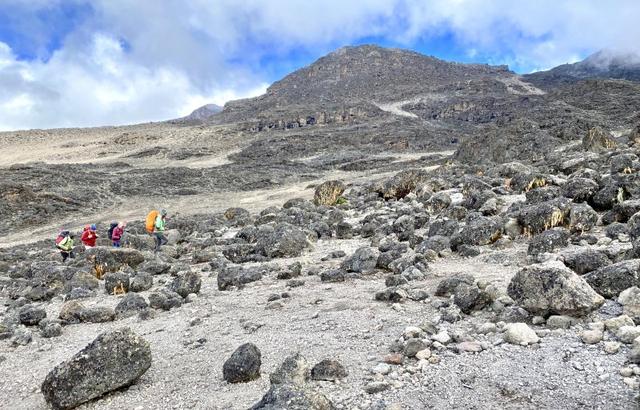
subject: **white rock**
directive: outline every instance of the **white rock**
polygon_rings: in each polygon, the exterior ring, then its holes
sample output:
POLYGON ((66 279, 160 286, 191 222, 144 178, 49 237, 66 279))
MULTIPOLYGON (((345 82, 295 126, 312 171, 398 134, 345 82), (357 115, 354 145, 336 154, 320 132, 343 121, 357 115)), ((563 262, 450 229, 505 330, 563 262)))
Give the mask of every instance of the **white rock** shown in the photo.
POLYGON ((403 335, 406 339, 415 338, 419 338, 424 332, 419 328, 414 326, 410 326, 404 329, 403 335))
POLYGON ((497 331, 497 327, 494 323, 488 322, 483 324, 478 328, 478 333, 483 334, 487 334, 494 333, 497 331))
POLYGON ((623 343, 630 344, 638 337, 640 337, 640 326, 623 326, 618 329, 616 333, 616 337, 623 343))
POLYGON ((615 333, 620 328, 624 326, 634 326, 635 324, 629 316, 625 315, 622 315, 615 318, 608 319, 604 322, 606 329, 610 331, 615 333))
POLYGON ((527 345, 539 342, 539 338, 535 332, 525 323, 511 323, 506 326, 506 330, 503 337, 505 341, 512 344, 523 345, 527 345))
POLYGON ((418 352, 417 352, 415 357, 419 360, 424 360, 428 359, 431 355, 431 353, 430 349, 424 349, 418 352))
POLYGON ((604 343, 604 351, 608 354, 614 354, 618 352, 620 348, 621 344, 619 342, 609 341, 604 343))
POLYGON ((386 375, 390 373, 392 369, 390 365, 385 363, 378 363, 372 370, 373 373, 376 374, 386 375))
POLYGON ((431 336, 431 339, 438 342, 442 344, 446 344, 450 342, 451 338, 449 334, 445 331, 443 331, 431 336))
POLYGON ((582 341, 586 344, 596 344, 603 340, 603 332, 599 330, 586 330, 582 332, 581 337, 582 341))

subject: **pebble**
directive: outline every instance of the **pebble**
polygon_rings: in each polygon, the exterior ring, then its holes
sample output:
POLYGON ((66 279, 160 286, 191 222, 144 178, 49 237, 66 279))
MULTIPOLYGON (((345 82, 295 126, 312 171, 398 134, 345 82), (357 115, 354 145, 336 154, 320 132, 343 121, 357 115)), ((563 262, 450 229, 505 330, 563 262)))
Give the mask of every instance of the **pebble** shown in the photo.
POLYGON ((630 377, 625 377, 624 379, 623 377, 623 382, 634 390, 639 388, 640 387, 640 383, 636 378, 630 377))
POLYGON ((405 339, 418 338, 424 333, 423 330, 418 327, 412 326, 405 328, 403 335, 405 339))
POLYGON ((540 325, 545 323, 545 321, 544 317, 540 316, 534 316, 532 319, 532 324, 535 325, 540 325))
POLYGON ((629 367, 622 367, 620 370, 620 375, 624 377, 631 377, 634 373, 633 374, 633 369, 629 367))
POLYGON ((416 353, 415 357, 419 360, 424 360, 429 358, 430 356, 431 358, 431 350, 429 349, 424 349, 416 353))
POLYGON ((478 328, 478 333, 481 334, 487 334, 494 333, 497 331, 497 327, 494 323, 488 322, 483 324, 478 328))
POLYGON ((372 369, 372 373, 377 374, 388 375, 391 371, 391 367, 389 364, 383 363, 379 363, 372 369))
POLYGON ((383 359, 385 363, 396 365, 400 365, 402 364, 404 360, 404 356, 402 354, 396 353, 386 355, 383 359))
POLYGON ((445 331, 443 331, 431 336, 431 339, 444 345, 448 343, 452 340, 451 339, 450 335, 445 331))
POLYGON ((458 350, 462 352, 470 352, 477 353, 482 351, 483 349, 480 343, 476 341, 466 341, 459 343, 457 346, 458 350))
POLYGON ((369 394, 373 394, 384 391, 390 388, 390 384, 386 382, 370 382, 364 387, 365 391, 369 394))

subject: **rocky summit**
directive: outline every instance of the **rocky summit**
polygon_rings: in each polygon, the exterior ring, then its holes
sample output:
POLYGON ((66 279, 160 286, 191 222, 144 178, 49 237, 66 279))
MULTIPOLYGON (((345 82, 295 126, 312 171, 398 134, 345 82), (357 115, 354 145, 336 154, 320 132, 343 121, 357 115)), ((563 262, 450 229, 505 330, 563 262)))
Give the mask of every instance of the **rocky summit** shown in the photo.
POLYGON ((262 96, 199 109, 188 117, 160 123, 86 129, 37 130, 0 133, 0 392, 0 408, 262 409, 577 408, 636 409, 640 404, 640 83, 634 60, 602 52, 577 63, 521 77, 504 66, 454 63, 408 51, 367 45, 341 48, 272 84, 262 96), (145 215, 152 209, 167 209, 166 244, 157 250, 145 227, 145 215), (63 261, 54 241, 61 227, 75 233, 74 257, 63 261), (97 246, 85 249, 79 240, 83 225, 97 224, 97 246), (119 248, 113 248, 107 236, 112 221, 127 221, 119 248))

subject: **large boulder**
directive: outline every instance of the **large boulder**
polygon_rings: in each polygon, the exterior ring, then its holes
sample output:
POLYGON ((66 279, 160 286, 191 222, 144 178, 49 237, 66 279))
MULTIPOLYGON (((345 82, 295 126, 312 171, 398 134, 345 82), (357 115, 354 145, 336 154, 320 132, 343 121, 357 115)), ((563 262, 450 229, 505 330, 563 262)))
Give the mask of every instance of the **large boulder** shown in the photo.
POLYGON ((192 293, 196 294, 200 292, 201 285, 202 281, 199 274, 192 272, 187 272, 174 278, 172 282, 167 287, 174 292, 185 298, 192 293))
POLYGON ((533 237, 529 243, 527 251, 528 255, 536 256, 545 253, 550 253, 561 247, 566 247, 569 242, 570 235, 569 231, 563 228, 555 228, 543 232, 533 237))
POLYGON ((565 198, 555 199, 522 208, 517 215, 518 221, 523 228, 525 234, 530 235, 534 235, 548 229, 555 227, 568 225, 569 221, 569 215, 571 208, 571 202, 565 198))
POLYGON ((175 307, 181 306, 183 302, 183 298, 176 293, 168 289, 161 289, 156 292, 152 292, 149 296, 149 304, 152 308, 164 310, 169 310, 175 307))
POLYGON ((284 362, 280 365, 270 377, 271 387, 259 402, 250 408, 253 410, 307 410, 331 410, 335 409, 334 405, 324 395, 317 393, 310 388, 307 383, 310 377, 311 372, 310 367, 305 358, 298 354, 286 358, 284 362))
POLYGON ((310 245, 306 235, 302 230, 292 225, 286 224, 281 224, 276 226, 273 231, 260 236, 256 245, 256 250, 260 253, 270 258, 289 257, 297 257, 301 255, 303 250, 310 245))
POLYGON ((152 358, 149 343, 128 328, 122 328, 117 330, 99 335, 94 341, 71 358, 55 367, 46 377, 41 388, 47 402, 56 409, 70 409, 114 390, 131 385, 145 373, 151 365, 152 358))
POLYGON ((261 353, 257 347, 251 343, 246 343, 237 348, 228 360, 223 364, 223 379, 230 383, 242 383, 254 380, 260 377, 261 358, 261 353))
POLYGON ((599 127, 595 127, 588 130, 587 134, 583 137, 582 141, 582 145, 583 149, 590 151, 596 152, 600 152, 608 150, 615 148, 617 144, 614 138, 606 131, 599 127))
POLYGON ((120 271, 116 272, 111 272, 107 273, 104 277, 104 281, 105 289, 106 293, 114 295, 127 293, 129 290, 130 282, 130 278, 128 273, 120 271))
POLYGON ((344 378, 348 376, 348 372, 341 363, 336 360, 329 359, 325 359, 320 362, 314 366, 311 370, 311 378, 314 380, 331 381, 335 381, 344 378))
POLYGON ((355 251, 355 253, 343 261, 341 268, 347 272, 370 273, 375 269, 380 254, 376 249, 369 247, 361 247, 355 251))
POLYGON ((25 305, 20 309, 19 314, 19 322, 27 326, 34 326, 39 324, 42 320, 46 318, 46 312, 44 308, 31 305, 25 305))
POLYGON ((596 293, 584 279, 558 262, 545 265, 533 265, 520 270, 511 280, 508 286, 508 295, 520 306, 533 314, 542 316, 555 315, 583 316, 596 309, 604 303, 604 298, 596 293))
POLYGON ((499 239, 502 235, 502 224, 497 220, 487 217, 478 217, 469 221, 468 220, 466 225, 462 228, 460 232, 454 235, 451 239, 451 245, 452 249, 456 250, 462 245, 480 246, 490 244, 499 239))
POLYGON ((217 280, 218 289, 222 291, 226 290, 233 286, 240 287, 245 284, 260 280, 262 277, 262 271, 255 267, 249 267, 245 268, 240 266, 231 266, 223 269, 218 273, 217 280))
POLYGON ((633 286, 640 286, 640 259, 632 259, 619 262, 599 269, 584 276, 585 279, 596 292, 605 297, 612 298, 616 297, 624 290, 633 286))
POLYGON ((85 250, 85 256, 92 265, 95 276, 101 278, 106 272, 115 272, 126 266, 134 268, 143 263, 145 259, 143 254, 138 250, 127 248, 118 248, 96 247, 85 250))
POLYGON ((426 171, 418 169, 412 169, 399 172, 394 176, 379 183, 374 186, 373 190, 385 199, 402 199, 410 193, 416 191, 416 189, 427 181, 429 176, 426 171))
POLYGON ((565 265, 580 275, 583 275, 609 265, 611 264, 611 260, 607 257, 605 253, 594 249, 587 248, 572 252, 568 252, 562 255, 565 265))
POLYGON ((339 197, 345 192, 346 186, 340 181, 334 180, 332 181, 327 181, 323 183, 316 187, 314 197, 314 201, 315 205, 331 206, 335 205, 339 197))
POLYGON ((117 305, 115 308, 115 312, 118 316, 123 317, 131 316, 140 312, 148 308, 148 305, 144 297, 134 293, 128 293, 117 305))

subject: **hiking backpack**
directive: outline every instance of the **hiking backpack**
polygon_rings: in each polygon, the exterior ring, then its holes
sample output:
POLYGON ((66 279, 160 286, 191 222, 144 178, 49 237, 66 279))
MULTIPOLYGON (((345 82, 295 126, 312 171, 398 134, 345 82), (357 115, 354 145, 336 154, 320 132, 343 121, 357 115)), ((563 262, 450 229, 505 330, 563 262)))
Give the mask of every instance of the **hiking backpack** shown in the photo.
POLYGON ((66 236, 61 233, 56 237, 55 241, 56 245, 58 245, 63 241, 66 236))
POLYGON ((116 222, 112 222, 108 231, 108 237, 111 241, 112 237, 113 231, 118 225, 118 223, 116 222))
POLYGON ((149 234, 153 233, 155 229, 155 222, 157 218, 160 213, 158 210, 153 210, 148 213, 148 214, 146 218, 145 226, 146 230, 149 234))

